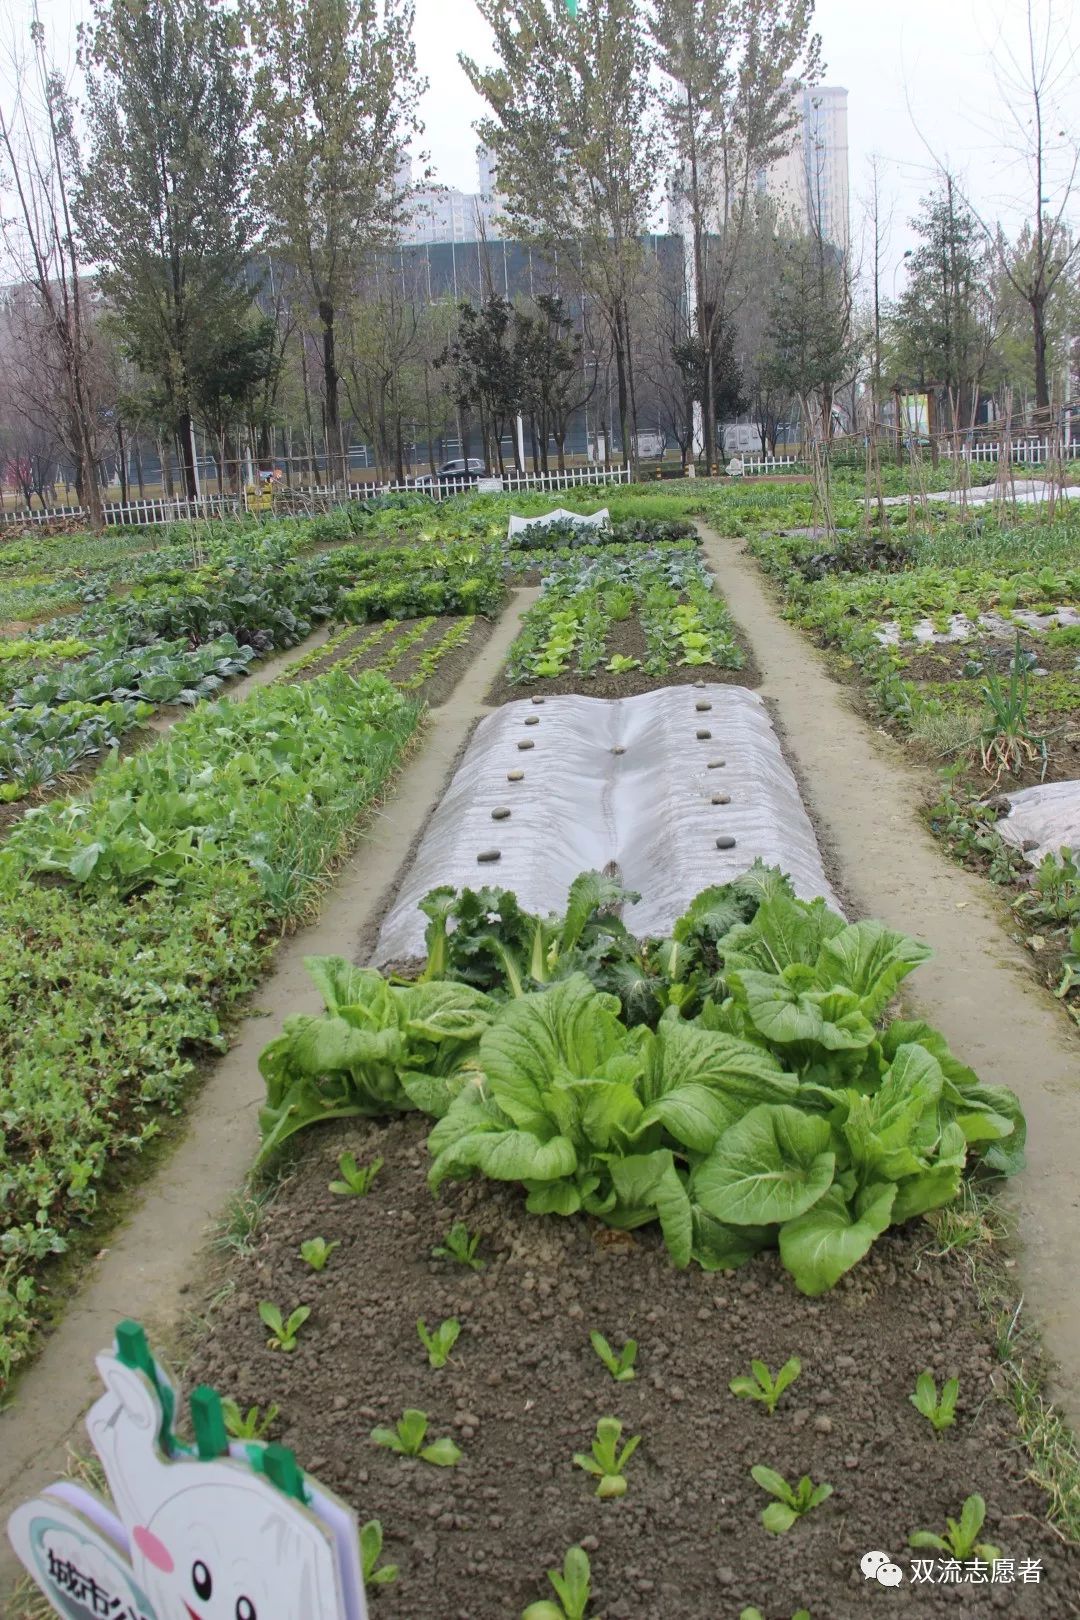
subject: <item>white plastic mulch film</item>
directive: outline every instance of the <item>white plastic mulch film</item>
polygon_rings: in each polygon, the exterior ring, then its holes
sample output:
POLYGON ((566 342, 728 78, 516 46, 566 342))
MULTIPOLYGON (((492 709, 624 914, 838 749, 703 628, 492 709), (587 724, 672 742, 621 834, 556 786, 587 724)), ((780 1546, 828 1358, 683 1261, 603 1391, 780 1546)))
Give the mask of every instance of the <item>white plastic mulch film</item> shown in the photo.
POLYGON ((813 830, 762 700, 752 691, 725 685, 685 685, 612 701, 572 695, 510 703, 483 719, 429 826, 393 907, 384 920, 374 958, 379 963, 423 955, 425 918, 416 907, 431 888, 493 885, 513 890, 526 910, 543 913, 562 911, 570 883, 581 871, 616 866, 623 883, 643 896, 624 918, 636 935, 663 937, 701 889, 741 876, 759 858, 788 872, 798 895, 808 899, 820 895, 839 910, 828 883, 813 830), (497 861, 478 860, 497 851, 497 861))
POLYGON ((1027 860, 1037 866, 1048 853, 1056 856, 1060 849, 1080 850, 1080 781, 1064 781, 1040 785, 1006 794, 1012 807, 1008 815, 997 822, 996 829, 1005 841, 1021 849, 1026 842, 1034 846, 1024 852, 1027 860))
POLYGON ((558 522, 568 522, 577 527, 600 529, 610 526, 610 516, 609 509, 605 507, 593 514, 585 515, 558 508, 539 516, 528 518, 511 515, 508 524, 507 540, 512 541, 516 534, 536 526, 544 526, 558 522))

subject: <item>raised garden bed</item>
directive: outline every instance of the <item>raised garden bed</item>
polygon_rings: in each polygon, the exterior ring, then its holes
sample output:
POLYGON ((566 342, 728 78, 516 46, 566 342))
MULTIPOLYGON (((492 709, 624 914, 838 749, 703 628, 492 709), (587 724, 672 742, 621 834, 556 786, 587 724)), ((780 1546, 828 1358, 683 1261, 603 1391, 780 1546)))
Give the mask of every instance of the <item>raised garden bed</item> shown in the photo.
POLYGON ((547 1594, 544 1573, 575 1543, 590 1551, 595 1616, 608 1620, 724 1620, 754 1603, 772 1620, 806 1606, 813 1620, 861 1620, 880 1609, 918 1616, 1055 1616, 1080 1614, 1080 1558, 1046 1522, 1047 1499, 1032 1482, 1000 1384, 993 1343, 962 1258, 941 1256, 927 1224, 889 1235, 832 1293, 813 1300, 798 1295, 771 1255, 732 1274, 672 1270, 656 1232, 614 1233, 589 1220, 528 1216, 517 1192, 488 1183, 446 1187, 436 1204, 426 1189, 425 1123, 409 1117, 386 1125, 323 1126, 303 1144, 249 1254, 229 1264, 207 1334, 188 1369, 246 1406, 281 1407, 271 1430, 367 1516, 380 1517, 399 1581, 377 1591, 371 1608, 386 1620, 505 1620, 547 1594), (983 1537, 1016 1561, 1013 1584, 910 1584, 912 1560, 939 1556, 905 1546, 912 1530, 941 1531, 973 1491, 988 1504, 983 1537), (571 1457, 588 1449, 598 1419, 613 1414, 641 1439, 622 1500, 601 1501, 571 1457), (769 1499, 749 1476, 755 1463, 834 1486, 833 1495, 784 1535, 769 1535, 759 1517, 769 1499), (465 1455, 452 1469, 399 1458, 371 1443, 370 1429, 392 1423, 410 1406, 429 1413, 431 1437, 452 1436, 465 1455), (760 1356, 774 1372, 792 1355, 803 1369, 772 1415, 727 1389, 760 1356), (956 1425, 939 1436, 907 1400, 921 1371, 961 1380, 956 1425), (256 1304, 263 1299, 312 1309, 291 1355, 270 1350, 256 1304), (384 1162, 367 1197, 339 1197, 328 1190, 341 1151, 384 1162), (629 1336, 639 1341, 636 1379, 615 1383, 589 1346, 595 1328, 619 1350, 629 1336), (418 1317, 431 1327, 455 1317, 463 1328, 447 1366, 434 1372, 416 1333, 418 1317), (479 1272, 430 1255, 457 1220, 481 1235, 479 1272), (858 1561, 877 1548, 900 1560, 906 1580, 888 1594, 863 1580, 858 1561), (317 1275, 299 1257, 299 1242, 318 1235, 341 1245, 317 1275), (1040 1583, 1019 1582, 1022 1559, 1041 1561, 1040 1583))

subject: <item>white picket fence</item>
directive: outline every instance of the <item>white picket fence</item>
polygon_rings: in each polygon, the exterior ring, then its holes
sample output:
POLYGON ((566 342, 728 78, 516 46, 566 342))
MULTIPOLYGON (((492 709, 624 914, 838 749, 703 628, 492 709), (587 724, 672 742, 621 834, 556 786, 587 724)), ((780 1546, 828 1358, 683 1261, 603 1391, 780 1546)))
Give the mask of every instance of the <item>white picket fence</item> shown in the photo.
MULTIPOLYGON (((1040 465, 1048 462, 1054 450, 1046 439, 1027 439, 1012 442, 1009 447, 1010 458, 1013 463, 1024 465, 1040 465)), ((973 463, 997 463, 1001 454, 1001 443, 990 441, 978 441, 961 446, 962 457, 973 463)), ((1057 453, 1063 460, 1080 460, 1080 440, 1060 444, 1057 448, 1057 453)), ((945 445, 942 452, 949 457, 953 454, 953 446, 945 445)))
POLYGON ((741 461, 744 475, 757 475, 780 471, 790 471, 804 464, 795 456, 766 457, 754 457, 736 453, 741 461))
MULTIPOLYGON (((397 483, 351 483, 341 486, 275 489, 274 515, 311 515, 382 493, 397 492, 427 495, 436 500, 477 489, 476 481, 457 480, 397 483)), ((206 494, 197 500, 175 498, 104 504, 106 524, 137 527, 198 519, 237 516, 248 509, 243 495, 206 494)), ((630 468, 572 467, 559 474, 510 473, 499 479, 485 480, 483 487, 499 486, 507 492, 552 491, 576 487, 630 483, 630 468)), ((20 526, 76 519, 86 522, 90 518, 86 508, 75 504, 27 510, 0 510, 0 523, 20 526)))

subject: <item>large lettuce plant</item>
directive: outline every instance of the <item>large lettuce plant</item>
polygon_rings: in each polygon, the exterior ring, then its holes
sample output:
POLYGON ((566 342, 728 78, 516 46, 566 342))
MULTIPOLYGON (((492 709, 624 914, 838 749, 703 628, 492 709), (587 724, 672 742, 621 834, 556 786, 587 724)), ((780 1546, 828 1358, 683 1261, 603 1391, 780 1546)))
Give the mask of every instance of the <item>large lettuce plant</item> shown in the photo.
POLYGON ((327 989, 328 1018, 295 1020, 263 1056, 263 1071, 271 1088, 265 1152, 313 1118, 418 1107, 437 1119, 429 1138, 431 1186, 476 1173, 523 1185, 531 1213, 569 1216, 583 1212, 624 1230, 657 1221, 675 1264, 727 1269, 772 1246, 803 1293, 823 1293, 862 1258, 885 1229, 951 1202, 973 1163, 1007 1175, 1022 1165, 1025 1125, 1016 1097, 1004 1087, 985 1087, 926 1023, 885 1017, 901 981, 930 954, 920 943, 871 921, 848 924, 819 901, 801 903, 777 874, 759 873, 727 890, 707 890, 667 940, 633 956, 621 925, 605 923, 596 882, 581 883, 562 929, 529 917, 504 897, 474 895, 455 913, 462 937, 448 928, 451 890, 429 897, 431 972, 466 971, 510 994, 502 1001, 470 985, 435 976, 405 988, 341 964, 327 989), (618 997, 596 985, 582 964, 604 983, 614 971, 648 980, 656 1024, 628 1022, 618 997))

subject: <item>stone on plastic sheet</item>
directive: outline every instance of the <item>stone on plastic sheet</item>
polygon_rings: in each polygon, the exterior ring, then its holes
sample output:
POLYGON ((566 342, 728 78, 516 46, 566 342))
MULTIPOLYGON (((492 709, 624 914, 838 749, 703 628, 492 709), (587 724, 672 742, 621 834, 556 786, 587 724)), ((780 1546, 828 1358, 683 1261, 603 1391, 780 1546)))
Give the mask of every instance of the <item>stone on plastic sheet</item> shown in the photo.
MULTIPOLYGON (((525 909, 544 913, 564 910, 568 886, 580 872, 616 864, 623 882, 643 899, 624 913, 628 927, 639 936, 663 937, 701 889, 741 876, 759 858, 788 872, 798 895, 808 899, 821 894, 837 910, 810 822, 761 697, 747 689, 718 684, 709 688, 714 732, 725 748, 724 790, 732 800, 719 814, 711 799, 717 778, 709 773, 709 760, 686 748, 687 722, 695 710, 687 687, 665 688, 616 701, 569 695, 549 697, 544 714, 548 750, 543 771, 531 772, 515 789, 513 820, 502 822, 499 885, 514 890, 525 909), (717 851, 716 838, 728 834, 737 840, 731 851, 717 851), (617 758, 612 749, 625 743, 628 752, 617 758)), ((507 704, 482 720, 429 826, 379 934, 375 963, 422 955, 425 918, 417 905, 429 890, 440 885, 476 886, 476 853, 490 838, 492 812, 505 794, 506 764, 529 700, 507 704)))
POLYGON ((1073 780, 1039 785, 1005 794, 1012 807, 1008 816, 996 822, 997 830, 1006 842, 1022 850, 1028 862, 1037 867, 1048 853, 1055 855, 1063 848, 1080 851, 1080 781, 1073 780), (1024 850, 1024 844, 1033 844, 1029 849, 1024 850))

